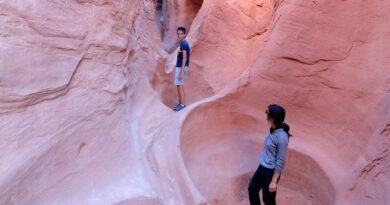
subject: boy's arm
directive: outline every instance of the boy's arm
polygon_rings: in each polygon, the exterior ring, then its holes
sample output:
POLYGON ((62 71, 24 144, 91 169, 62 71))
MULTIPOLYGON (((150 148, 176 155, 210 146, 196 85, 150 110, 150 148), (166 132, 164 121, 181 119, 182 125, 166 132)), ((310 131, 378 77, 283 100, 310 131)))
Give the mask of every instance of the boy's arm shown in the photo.
POLYGON ((186 65, 185 66, 187 59, 187 50, 183 49, 182 53, 183 51, 183 58, 182 67, 183 69, 186 65))
POLYGON ((183 56, 182 67, 181 71, 180 76, 184 76, 184 72, 185 72, 184 70, 186 66, 187 58, 187 51, 188 53, 186 46, 185 48, 185 44, 183 47, 184 47, 182 51, 183 56))
POLYGON ((186 64, 189 54, 190 48, 188 42, 186 41, 184 41, 181 45, 182 50, 183 54, 183 59, 182 66, 183 68, 187 65, 186 64))

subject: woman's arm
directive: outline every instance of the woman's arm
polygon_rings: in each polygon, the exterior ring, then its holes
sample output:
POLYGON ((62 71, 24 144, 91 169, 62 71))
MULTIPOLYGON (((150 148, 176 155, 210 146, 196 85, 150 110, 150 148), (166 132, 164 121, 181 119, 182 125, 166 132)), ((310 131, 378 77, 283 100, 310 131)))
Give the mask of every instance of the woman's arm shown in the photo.
POLYGON ((275 171, 273 175, 272 180, 269 187, 269 191, 271 192, 275 192, 277 188, 277 182, 280 176, 280 174, 285 164, 285 160, 287 151, 288 141, 288 137, 287 135, 285 136, 279 136, 277 148, 277 154, 276 158, 275 171))

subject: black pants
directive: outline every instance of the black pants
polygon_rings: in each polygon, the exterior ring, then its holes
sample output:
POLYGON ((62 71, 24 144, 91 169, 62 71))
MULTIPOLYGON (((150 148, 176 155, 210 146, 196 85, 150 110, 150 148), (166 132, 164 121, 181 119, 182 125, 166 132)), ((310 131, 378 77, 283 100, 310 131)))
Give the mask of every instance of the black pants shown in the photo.
POLYGON ((269 184, 271 183, 274 172, 274 170, 272 169, 266 168, 260 165, 259 165, 250 182, 248 188, 248 190, 250 205, 260 205, 259 191, 262 189, 263 197, 263 201, 265 205, 276 205, 276 192, 269 192, 269 184))

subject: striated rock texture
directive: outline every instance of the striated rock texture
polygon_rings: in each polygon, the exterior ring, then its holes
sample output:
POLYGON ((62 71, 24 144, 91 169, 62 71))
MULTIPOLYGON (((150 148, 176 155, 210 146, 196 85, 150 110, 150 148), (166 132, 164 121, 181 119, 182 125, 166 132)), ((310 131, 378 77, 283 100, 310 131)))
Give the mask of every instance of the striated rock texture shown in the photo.
POLYGON ((248 204, 246 186, 258 163, 258 158, 267 129, 264 111, 269 103, 279 103, 285 107, 293 136, 290 141, 287 164, 280 183, 277 198, 278 204, 301 205, 309 204, 318 205, 379 205, 390 204, 390 150, 390 26, 390 1, 282 0, 120 0, 0 0, 0 204, 42 205, 49 204, 186 205, 233 205, 248 204), (176 88, 172 85, 173 69, 177 46, 175 33, 177 25, 186 25, 189 29, 188 40, 192 48, 189 78, 185 86, 186 101, 189 106, 180 112, 173 112, 170 108, 176 104, 176 88))

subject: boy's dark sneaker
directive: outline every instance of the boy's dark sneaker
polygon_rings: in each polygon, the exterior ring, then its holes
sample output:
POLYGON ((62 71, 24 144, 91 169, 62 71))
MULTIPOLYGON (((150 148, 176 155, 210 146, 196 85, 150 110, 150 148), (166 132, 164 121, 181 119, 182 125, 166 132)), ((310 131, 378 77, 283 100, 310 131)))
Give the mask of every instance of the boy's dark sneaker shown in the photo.
POLYGON ((173 109, 175 112, 176 110, 177 109, 181 106, 181 105, 179 102, 173 109))
POLYGON ((173 110, 175 111, 179 111, 184 108, 187 107, 183 104, 178 104, 173 110))

